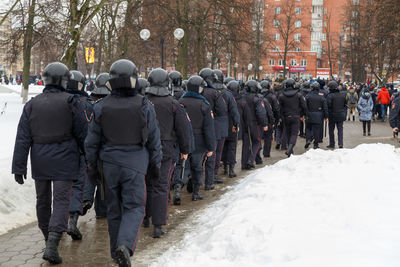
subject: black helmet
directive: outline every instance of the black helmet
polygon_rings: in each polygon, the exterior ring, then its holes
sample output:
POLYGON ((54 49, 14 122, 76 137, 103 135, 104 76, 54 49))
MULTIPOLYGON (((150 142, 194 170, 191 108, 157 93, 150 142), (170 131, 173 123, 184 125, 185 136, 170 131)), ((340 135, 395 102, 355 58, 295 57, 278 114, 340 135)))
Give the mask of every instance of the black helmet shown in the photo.
POLYGON ((240 89, 240 85, 239 82, 238 82, 234 80, 230 81, 227 85, 228 90, 229 90, 233 93, 237 93, 235 94, 239 93, 240 89))
POLYGON ((311 89, 314 90, 319 90, 320 88, 320 84, 317 82, 315 82, 311 84, 311 89))
POLYGON ((176 71, 173 71, 169 73, 169 78, 171 81, 172 85, 177 86, 181 86, 182 84, 182 76, 180 72, 176 71))
POLYGON ((221 70, 217 69, 213 71, 215 72, 214 73, 216 76, 216 81, 222 84, 224 81, 224 76, 221 70))
POLYGON ((138 71, 135 65, 132 61, 125 59, 121 59, 116 61, 111 65, 110 72, 110 78, 109 83, 112 90, 121 89, 134 89, 137 85, 138 71))
POLYGON ((157 69, 152 70, 149 75, 148 80, 150 84, 150 86, 155 87, 168 87, 169 83, 168 73, 163 69, 159 68, 155 68, 157 69))
POLYGON ((335 81, 330 81, 327 86, 328 86, 329 90, 336 90, 338 87, 338 83, 335 81))
POLYGON ((260 82, 260 85, 262 89, 264 89, 269 90, 271 86, 270 87, 270 82, 266 80, 264 80, 260 82))
POLYGON ((45 86, 54 86, 61 89, 66 90, 71 75, 67 66, 59 62, 53 62, 46 66, 43 73, 43 79, 45 86))
POLYGON ((202 77, 207 84, 209 86, 213 86, 217 79, 217 78, 213 70, 209 68, 204 68, 199 72, 199 76, 202 77))
POLYGON ((144 95, 145 93, 146 88, 149 87, 150 84, 149 84, 148 80, 143 78, 139 78, 138 81, 138 87, 137 87, 139 94, 144 95))
POLYGON ((187 83, 187 90, 195 92, 200 93, 202 92, 204 87, 207 85, 202 77, 195 75, 191 77, 190 77, 187 83))
POLYGON ((226 85, 231 81, 235 80, 235 79, 231 77, 228 77, 224 79, 224 84, 226 85))
POLYGON ((288 88, 295 88, 296 84, 296 83, 293 79, 289 78, 290 79, 286 79, 283 83, 285 89, 288 88))
POLYGON ((182 83, 182 89, 185 91, 187 91, 187 84, 188 80, 183 80, 182 83))
POLYGON ((261 88, 257 81, 253 80, 250 80, 245 83, 245 85, 246 91, 252 93, 256 93, 260 91, 261 89, 261 88))
POLYGON ((306 81, 305 82, 304 81, 302 85, 303 89, 310 89, 310 82, 306 81))
POLYGON ((93 89, 92 94, 99 95, 106 95, 110 94, 110 90, 108 87, 108 82, 110 78, 110 75, 107 73, 101 73, 96 77, 95 86, 96 86, 94 90, 93 89))
POLYGON ((68 82, 67 88, 73 90, 85 91, 84 90, 86 84, 86 80, 84 76, 81 72, 76 70, 71 70, 70 73, 71 74, 70 79, 68 82))

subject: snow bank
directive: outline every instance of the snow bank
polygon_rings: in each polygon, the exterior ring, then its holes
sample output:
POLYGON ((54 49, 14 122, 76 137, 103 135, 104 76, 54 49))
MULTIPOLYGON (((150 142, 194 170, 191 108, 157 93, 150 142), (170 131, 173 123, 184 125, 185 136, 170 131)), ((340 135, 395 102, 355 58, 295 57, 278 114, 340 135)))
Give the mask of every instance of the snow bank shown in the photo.
MULTIPOLYGON (((28 93, 31 95, 42 93, 44 86, 36 85, 29 85, 29 89, 28 93)), ((21 93, 22 85, 16 85, 8 84, 10 85, 2 84, 2 86, 7 88, 17 93, 21 93)))
POLYGON ((300 156, 295 156, 259 170, 242 181, 231 191, 195 218, 196 223, 180 243, 173 246, 152 264, 152 266, 203 266, 274 266, 337 267, 400 266, 400 152, 391 145, 373 144, 375 145, 361 145, 354 149, 347 149, 332 151, 312 150, 300 156))
POLYGON ((21 98, 18 94, 12 93, 8 94, 0 94, 0 112, 5 111, 0 117, 0 235, 11 229, 34 221, 36 218, 35 204, 36 200, 33 180, 31 179, 30 170, 30 163, 28 169, 28 178, 22 186, 15 182, 11 170, 12 157, 15 141, 16 132, 19 119, 22 113, 23 106, 21 98))

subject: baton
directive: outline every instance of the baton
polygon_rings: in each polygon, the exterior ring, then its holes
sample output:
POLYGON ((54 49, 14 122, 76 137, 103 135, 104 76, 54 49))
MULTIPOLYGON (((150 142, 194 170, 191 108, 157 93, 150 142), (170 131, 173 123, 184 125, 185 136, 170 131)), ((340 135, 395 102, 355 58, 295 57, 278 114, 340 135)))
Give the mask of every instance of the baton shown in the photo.
POLYGON ((180 177, 181 181, 183 181, 184 175, 185 165, 186 161, 187 160, 183 159, 181 161, 181 170, 180 177))
POLYGON ((325 138, 327 135, 327 126, 328 122, 326 121, 325 120, 325 125, 324 134, 325 138))
POLYGON ((100 167, 99 171, 100 175, 100 184, 101 200, 104 201, 105 199, 105 189, 104 184, 103 167, 103 161, 100 160, 100 167))

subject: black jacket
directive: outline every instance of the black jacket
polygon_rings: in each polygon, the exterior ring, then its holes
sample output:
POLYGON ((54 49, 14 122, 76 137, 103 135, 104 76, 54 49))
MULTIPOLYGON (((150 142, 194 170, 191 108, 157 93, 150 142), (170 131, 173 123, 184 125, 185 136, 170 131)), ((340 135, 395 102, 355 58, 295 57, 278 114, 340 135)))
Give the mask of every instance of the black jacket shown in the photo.
POLYGON ((306 97, 306 101, 308 113, 307 118, 307 122, 313 124, 318 124, 323 123, 323 119, 328 118, 328 110, 327 103, 325 97, 319 94, 319 91, 313 90, 306 97))
POLYGON ((328 116, 330 121, 335 122, 340 122, 345 121, 346 117, 346 107, 347 103, 345 95, 339 92, 339 90, 332 90, 327 96, 327 101, 329 116, 328 116))
POLYGON ((281 114, 281 118, 283 119, 286 117, 299 117, 307 115, 307 108, 305 102, 305 98, 298 93, 298 90, 291 88, 286 88, 279 97, 280 110, 281 114))

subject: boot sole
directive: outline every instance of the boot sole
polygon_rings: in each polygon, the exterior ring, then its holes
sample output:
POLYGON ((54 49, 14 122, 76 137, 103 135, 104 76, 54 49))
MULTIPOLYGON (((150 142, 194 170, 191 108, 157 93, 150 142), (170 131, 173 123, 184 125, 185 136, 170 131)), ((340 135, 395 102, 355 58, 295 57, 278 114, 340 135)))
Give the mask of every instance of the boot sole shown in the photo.
POLYGON ((173 205, 178 205, 176 206, 181 205, 181 199, 179 198, 174 198, 173 203, 173 205))
POLYGON ((119 266, 120 267, 131 267, 131 265, 130 258, 127 259, 125 256, 124 252, 120 250, 116 250, 116 260, 119 266))
POLYGON ((67 234, 70 235, 73 240, 82 240, 82 234, 78 231, 68 231, 67 234))
POLYGON ((47 261, 51 264, 60 264, 62 263, 62 259, 60 256, 60 259, 56 260, 58 259, 54 259, 45 255, 43 255, 42 259, 46 260, 47 261))

